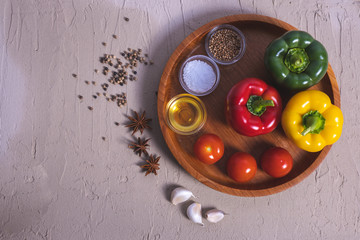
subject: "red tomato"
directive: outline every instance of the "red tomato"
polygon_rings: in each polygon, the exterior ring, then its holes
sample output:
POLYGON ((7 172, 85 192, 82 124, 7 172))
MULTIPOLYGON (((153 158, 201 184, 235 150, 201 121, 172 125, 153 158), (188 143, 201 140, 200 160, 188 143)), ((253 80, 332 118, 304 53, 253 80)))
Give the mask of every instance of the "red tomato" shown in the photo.
POLYGON ((289 152, 286 150, 282 148, 278 147, 274 147, 267 150, 262 154, 261 159, 261 166, 264 171, 268 174, 273 177, 278 178, 282 177, 288 174, 291 170, 293 166, 293 159, 289 152))
POLYGON ((207 164, 212 164, 220 160, 224 153, 224 145, 221 139, 217 135, 211 134, 205 134, 198 138, 194 146, 194 152, 196 157, 201 161, 207 164))
POLYGON ((257 166, 256 161, 253 156, 247 153, 243 152, 238 152, 234 154, 233 154, 228 161, 227 166, 227 171, 229 176, 236 181, 239 182, 243 183, 249 181, 254 177, 257 170, 257 166))

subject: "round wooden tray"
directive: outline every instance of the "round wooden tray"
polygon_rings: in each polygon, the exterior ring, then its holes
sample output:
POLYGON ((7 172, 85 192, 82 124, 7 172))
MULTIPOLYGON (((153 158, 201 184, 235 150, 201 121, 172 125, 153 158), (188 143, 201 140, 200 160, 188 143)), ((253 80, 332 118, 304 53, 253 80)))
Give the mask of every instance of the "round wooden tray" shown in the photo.
MULTIPOLYGON (((243 78, 250 77, 257 77, 271 84, 271 78, 264 65, 264 52, 269 43, 289 30, 295 30, 296 28, 282 21, 269 17, 250 14, 252 15, 237 15, 229 16, 215 20, 199 28, 188 36, 177 48, 170 58, 163 72, 158 91, 158 116, 162 132, 167 144, 174 156, 184 169, 199 181, 216 190, 226 193, 239 196, 261 196, 273 194, 284 190, 297 184, 317 168, 329 151, 331 146, 325 147, 322 151, 315 153, 306 152, 298 148, 286 137, 280 124, 274 132, 268 134, 254 137, 242 136, 235 132, 226 122, 224 111, 226 95, 233 85, 243 78), (201 131, 194 135, 186 136, 176 134, 167 127, 165 117, 165 105, 173 96, 184 92, 178 80, 178 73, 182 62, 192 55, 201 54, 206 55, 204 47, 205 35, 214 27, 223 23, 231 24, 237 27, 244 33, 246 40, 246 51, 243 58, 233 65, 225 66, 219 65, 221 77, 219 85, 215 91, 207 96, 201 97, 207 109, 208 119, 201 131), (278 146, 287 149, 293 157, 294 163, 292 171, 285 177, 278 179, 272 178, 259 168, 254 178, 248 183, 237 183, 226 175, 226 162, 232 154, 238 151, 243 151, 252 154, 258 162, 262 152, 272 146, 278 146), (221 137, 225 145, 225 153, 222 159, 213 165, 206 165, 196 159, 193 154, 193 146, 197 138, 205 133, 213 133, 221 137)), ((320 90, 329 95, 335 105, 340 106, 340 98, 338 86, 332 69, 329 63, 327 73, 319 84, 310 88, 320 90)), ((279 90, 285 107, 292 94, 287 91, 279 90)))

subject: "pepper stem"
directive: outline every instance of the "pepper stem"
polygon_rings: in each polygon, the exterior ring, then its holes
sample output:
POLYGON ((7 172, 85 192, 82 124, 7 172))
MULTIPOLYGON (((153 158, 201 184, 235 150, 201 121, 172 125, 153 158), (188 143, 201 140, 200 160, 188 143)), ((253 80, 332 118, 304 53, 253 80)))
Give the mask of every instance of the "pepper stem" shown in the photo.
POLYGON ((322 115, 321 113, 316 110, 314 111, 312 110, 303 115, 303 123, 304 129, 301 133, 301 135, 305 136, 306 135, 309 133, 316 134, 320 133, 324 128, 325 124, 325 119, 322 115))
POLYGON ((284 63, 287 68, 292 72, 299 73, 303 72, 308 66, 310 62, 309 58, 305 50, 301 48, 292 48, 290 49, 289 49, 284 59, 284 63))
POLYGON ((253 115, 260 116, 265 112, 267 107, 271 106, 275 106, 273 100, 265 100, 260 96, 255 95, 251 95, 248 100, 246 105, 249 112, 253 114, 253 115))

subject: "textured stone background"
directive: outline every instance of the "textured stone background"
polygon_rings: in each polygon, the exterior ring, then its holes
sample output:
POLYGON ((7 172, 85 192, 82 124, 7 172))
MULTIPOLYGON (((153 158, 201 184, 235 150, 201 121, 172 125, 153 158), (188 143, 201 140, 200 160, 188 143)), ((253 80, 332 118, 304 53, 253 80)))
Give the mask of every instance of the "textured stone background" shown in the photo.
POLYGON ((0 0, 0 239, 252 239, 360 239, 360 199, 359 97, 358 75, 360 58, 360 2, 344 0, 237 1, 233 0, 128 1, 112 0, 0 0), (202 25, 219 17, 241 13, 253 13, 276 17, 310 33, 324 44, 339 84, 345 121, 343 135, 317 170, 295 187, 275 195, 256 198, 241 198, 220 193, 198 182, 180 167, 167 148, 157 123, 156 92, 163 68, 174 49, 187 35, 202 25), (105 52, 117 52, 128 47, 141 48, 153 58, 156 65, 139 68, 139 82, 129 84, 122 89, 128 94, 128 107, 120 109, 102 100, 93 100, 90 96, 101 88, 84 84, 84 80, 103 82, 106 78, 93 72, 93 68, 101 68, 97 58, 105 52), (129 114, 131 109, 145 109, 153 119, 153 130, 145 135, 152 138, 151 152, 161 154, 161 169, 158 176, 144 176, 139 167, 141 161, 126 146, 130 138, 126 128, 114 126, 113 121, 125 122, 125 114, 129 114), (222 222, 201 227, 190 222, 183 213, 186 205, 172 206, 168 201, 170 189, 178 185, 184 186, 193 191, 204 208, 216 207, 230 213, 222 222), (119 35, 119 40, 111 39, 114 32, 119 35), (85 99, 81 102, 76 98, 81 93, 85 99), (87 105, 93 105, 94 111, 88 111, 87 105), (77 79, 71 77, 72 72, 79 74, 77 79), (130 17, 129 23, 123 20, 124 16, 130 17), (105 47, 101 45, 102 40, 109 44, 105 47))

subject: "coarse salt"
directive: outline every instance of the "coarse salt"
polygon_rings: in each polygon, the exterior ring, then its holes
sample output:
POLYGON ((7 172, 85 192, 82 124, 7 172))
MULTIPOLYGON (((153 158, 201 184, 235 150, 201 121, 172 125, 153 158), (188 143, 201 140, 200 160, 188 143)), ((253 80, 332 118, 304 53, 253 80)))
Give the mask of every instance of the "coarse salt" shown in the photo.
POLYGON ((183 70, 183 78, 186 85, 191 91, 198 93, 203 93, 209 91, 214 85, 216 81, 216 75, 214 69, 207 63, 203 61, 199 60, 192 60, 186 64, 183 70))

